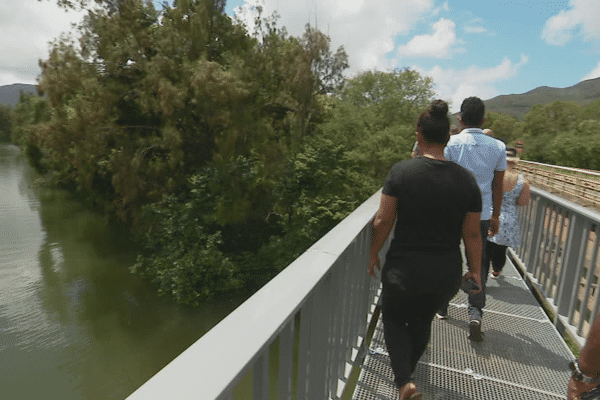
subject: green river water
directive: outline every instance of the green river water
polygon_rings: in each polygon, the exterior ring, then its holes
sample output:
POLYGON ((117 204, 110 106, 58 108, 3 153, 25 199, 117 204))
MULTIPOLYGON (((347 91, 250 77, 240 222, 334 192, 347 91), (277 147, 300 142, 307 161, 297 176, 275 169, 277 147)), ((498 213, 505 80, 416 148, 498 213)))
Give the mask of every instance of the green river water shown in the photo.
POLYGON ((191 308, 176 305, 166 298, 159 298, 151 284, 132 275, 128 269, 135 260, 136 248, 127 231, 107 225, 102 217, 89 212, 62 191, 36 188, 34 184, 34 175, 17 147, 0 144, 0 400, 57 399, 123 399, 195 341, 243 301, 244 295, 222 299, 191 308))

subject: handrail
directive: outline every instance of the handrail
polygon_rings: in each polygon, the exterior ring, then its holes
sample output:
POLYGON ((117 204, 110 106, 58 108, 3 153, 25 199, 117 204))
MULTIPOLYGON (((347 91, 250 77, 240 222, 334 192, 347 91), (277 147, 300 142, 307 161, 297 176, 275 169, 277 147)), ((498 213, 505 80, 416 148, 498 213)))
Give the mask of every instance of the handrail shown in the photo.
POLYGON ((549 168, 553 170, 574 172, 591 177, 600 178, 600 172, 598 171, 569 167, 560 166, 551 164, 547 164, 536 162, 524 160, 519 160, 519 165, 528 165, 549 168))
POLYGON ((516 169, 523 171, 531 183, 541 188, 560 195, 577 203, 586 206, 592 206, 596 208, 600 208, 600 172, 596 171, 559 166, 521 160, 516 166, 516 169))
POLYGON ((517 260, 533 288, 541 294, 557 316, 554 323, 561 332, 567 331, 582 347, 587 336, 591 323, 600 310, 600 292, 596 286, 600 275, 600 261, 598 257, 599 241, 597 233, 600 226, 600 214, 565 199, 532 186, 532 198, 530 204, 519 209, 519 223, 521 227, 521 247, 511 253, 517 260))
POLYGON ((233 399, 234 390, 244 376, 251 373, 253 399, 266 399, 275 384, 279 399, 291 399, 294 392, 297 399, 338 399, 341 395, 353 365, 360 357, 378 293, 379 281, 369 277, 366 268, 368 260, 372 228, 371 222, 379 205, 380 191, 364 203, 255 294, 128 397, 127 400, 176 399, 233 399))

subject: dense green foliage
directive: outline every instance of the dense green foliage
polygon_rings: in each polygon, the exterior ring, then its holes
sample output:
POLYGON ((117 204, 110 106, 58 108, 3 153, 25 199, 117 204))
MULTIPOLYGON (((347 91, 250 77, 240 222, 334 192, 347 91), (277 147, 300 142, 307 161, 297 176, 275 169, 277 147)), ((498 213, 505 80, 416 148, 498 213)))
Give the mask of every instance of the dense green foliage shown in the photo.
POLYGON ((0 105, 0 142, 10 142, 10 137, 12 121, 12 113, 10 108, 5 106, 0 105))
MULTIPOLYGON (((24 96, 12 114, 11 140, 24 148, 33 166, 49 181, 77 192, 83 201, 110 216, 128 223, 138 233, 144 248, 132 270, 154 282, 160 292, 184 304, 196 304, 204 298, 245 287, 256 288, 286 266, 380 187, 389 168, 399 160, 411 156, 416 118, 433 98, 432 81, 408 69, 387 72, 367 71, 347 80, 343 76, 349 60, 342 46, 332 53, 329 38, 309 24, 301 38, 291 37, 277 26, 277 16, 263 17, 257 7, 253 34, 223 13, 224 0, 178 0, 158 13, 149 0, 58 0, 64 6, 94 7, 79 29, 79 44, 65 37, 55 43, 45 61, 39 87, 46 97, 24 96)), ((486 125, 510 145, 519 138, 525 142, 525 158, 591 168, 600 167, 600 101, 585 107, 563 101, 534 107, 522 121, 500 113, 488 113, 486 125)))
POLYGON ((514 145, 516 140, 522 140, 524 144, 523 157, 528 160, 571 167, 600 170, 600 98, 593 103, 583 106, 573 102, 556 101, 543 105, 535 105, 524 117, 523 121, 519 121, 509 115, 489 112, 484 127, 494 129, 495 136, 510 145, 514 145))
MULTIPOLYGON (((25 148, 31 163, 53 183, 77 192, 83 201, 110 216, 129 223, 139 235, 144 248, 132 270, 155 282, 159 291, 184 304, 195 304, 207 297, 243 287, 256 288, 286 266, 380 187, 389 168, 400 159, 410 157, 417 114, 429 103, 433 94, 431 80, 407 69, 388 72, 366 72, 346 81, 342 74, 349 65, 343 46, 331 52, 329 37, 309 25, 301 37, 291 37, 277 26, 277 16, 264 18, 257 8, 255 30, 251 34, 223 13, 223 0, 179 0, 159 13, 148 0, 99 1, 79 29, 79 43, 64 37, 53 45, 48 59, 42 62, 43 73, 38 87, 47 97, 25 96, 14 112, 13 141, 25 148)), ((86 0, 68 3, 90 7, 96 3, 86 0)))

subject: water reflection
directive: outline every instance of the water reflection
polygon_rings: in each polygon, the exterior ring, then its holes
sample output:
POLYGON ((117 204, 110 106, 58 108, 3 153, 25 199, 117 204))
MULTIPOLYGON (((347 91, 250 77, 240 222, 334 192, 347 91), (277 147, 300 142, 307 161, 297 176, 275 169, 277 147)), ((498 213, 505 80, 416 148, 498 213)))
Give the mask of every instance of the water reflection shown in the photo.
POLYGON ((246 295, 211 302, 194 309, 174 305, 167 299, 157 298, 154 287, 128 273, 137 251, 126 229, 107 225, 102 217, 88 212, 62 191, 34 188, 32 172, 26 165, 16 146, 0 146, 0 283, 0 377, 1 399, 123 399, 196 340, 242 301, 246 295))

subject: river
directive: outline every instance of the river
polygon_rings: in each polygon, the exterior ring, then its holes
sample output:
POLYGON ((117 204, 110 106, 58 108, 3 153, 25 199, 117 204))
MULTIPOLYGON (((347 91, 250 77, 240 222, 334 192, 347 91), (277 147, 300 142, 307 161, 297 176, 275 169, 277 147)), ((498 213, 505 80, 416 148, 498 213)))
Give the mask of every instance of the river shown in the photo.
POLYGON ((167 298, 160 298, 151 284, 131 274, 128 269, 135 260, 136 248, 126 230, 107 225, 102 217, 87 210, 61 190, 35 187, 35 175, 16 146, 0 145, 0 400, 59 399, 123 399, 200 337, 244 300, 246 296, 241 295, 205 303, 195 309, 176 305, 167 298))

